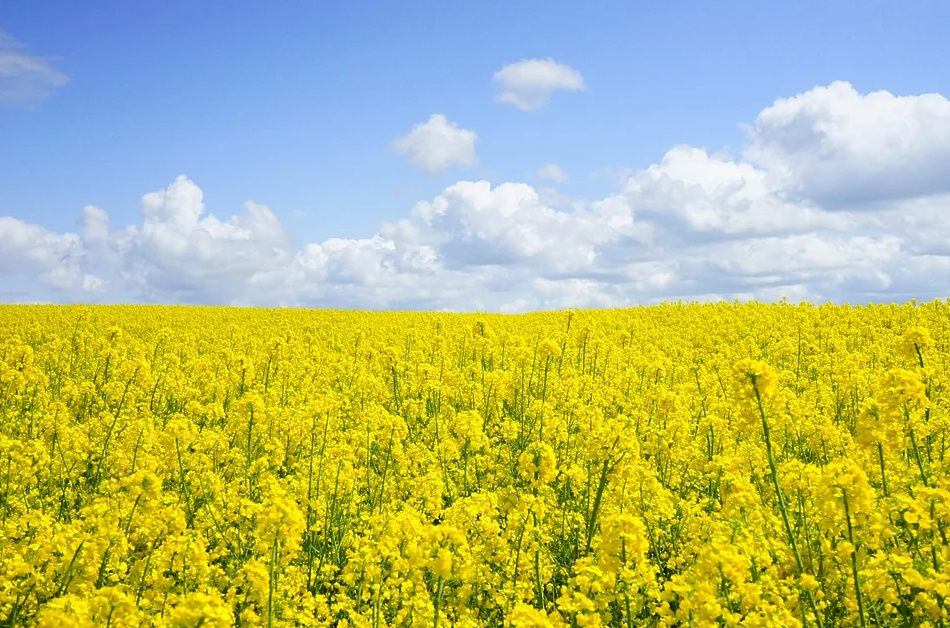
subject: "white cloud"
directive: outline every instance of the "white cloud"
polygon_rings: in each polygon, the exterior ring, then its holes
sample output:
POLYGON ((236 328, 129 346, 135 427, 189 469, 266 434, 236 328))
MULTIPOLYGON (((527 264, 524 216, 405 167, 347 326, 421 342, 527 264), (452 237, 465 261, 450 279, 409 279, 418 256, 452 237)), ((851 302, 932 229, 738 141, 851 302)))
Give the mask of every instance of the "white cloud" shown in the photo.
POLYGON ((105 291, 106 286, 105 282, 100 278, 94 275, 84 274, 82 282, 82 290, 86 292, 92 292, 96 293, 105 291))
POLYGON ((748 163, 734 161, 726 157, 711 155, 700 149, 687 146, 678 146, 666 153, 661 161, 631 175, 624 188, 627 196, 639 211, 650 214, 654 220, 671 228, 674 233, 682 235, 697 232, 716 234, 779 233, 794 231, 810 231, 823 228, 846 228, 849 223, 849 215, 832 215, 812 203, 788 201, 776 185, 771 174, 748 163))
POLYGON ((867 270, 878 268, 882 263, 892 260, 900 251, 901 240, 897 237, 884 235, 872 238, 856 236, 844 238, 838 237, 824 237, 814 234, 802 234, 793 236, 758 238, 728 243, 720 248, 712 260, 712 264, 726 271, 739 272, 747 276, 797 273, 802 272, 820 273, 835 269, 861 268, 867 270))
MULTIPOLYGON (((144 195, 141 204, 142 224, 118 231, 110 236, 109 251, 124 286, 148 299, 169 297, 186 301, 197 300, 227 301, 235 292, 244 296, 243 287, 253 275, 286 265, 292 257, 289 237, 282 223, 268 207, 250 202, 244 203, 243 213, 225 220, 206 213, 201 189, 183 175, 165 189, 144 195)), ((87 211, 87 231, 89 227, 89 215, 87 211)))
POLYGON ((542 263, 545 268, 558 272, 575 272, 590 268, 595 263, 598 247, 624 239, 636 243, 649 240, 649 227, 635 223, 630 207, 622 197, 616 197, 569 211, 556 210, 542 203, 537 191, 529 185, 521 183, 504 183, 493 188, 488 181, 467 182, 453 184, 431 202, 420 202, 412 212, 431 232, 434 241, 441 243, 446 263, 459 267, 542 263))
POLYGON ((848 82, 836 82, 826 87, 817 87, 791 98, 781 99, 761 112, 748 130, 751 142, 745 153, 747 159, 780 178, 783 191, 820 204, 827 208, 856 207, 871 211, 878 202, 950 192, 950 100, 939 94, 896 96, 883 90, 862 95, 848 82))
POLYGON ((83 207, 83 238, 86 243, 104 242, 108 240, 109 234, 109 218, 107 212, 100 208, 90 205, 83 207))
POLYGON ((437 174, 454 165, 465 166, 475 166, 478 162, 475 149, 476 133, 448 120, 443 114, 432 114, 427 122, 416 124, 406 135, 396 139, 392 145, 394 150, 406 156, 415 167, 429 174, 437 174))
POLYGON ((97 278, 85 275, 82 268, 85 251, 82 240, 76 233, 54 233, 40 226, 9 217, 0 217, 0 277, 27 273, 36 275, 43 283, 55 288, 67 291, 91 285, 97 278))
POLYGON ((493 74, 493 81, 500 90, 496 97, 496 101, 513 105, 524 111, 533 111, 545 106, 554 92, 559 90, 570 91, 579 91, 585 89, 584 79, 578 71, 566 65, 555 62, 552 58, 524 60, 506 65, 493 74))
MULTIPOLYGON (((930 96, 853 95, 839 83, 802 94, 793 106, 779 100, 759 116, 742 159, 686 146, 672 147, 655 165, 628 173, 618 192, 600 200, 554 202, 556 196, 522 182, 457 181, 366 237, 294 244, 277 215, 265 206, 248 201, 239 214, 220 217, 207 211, 200 187, 181 176, 164 189, 143 196, 138 224, 116 228, 103 208, 84 207, 81 233, 57 233, 12 217, 0 218, 0 277, 34 277, 69 301, 88 294, 103 300, 176 301, 273 305, 520 311, 571 306, 612 307, 679 299, 724 300, 774 299, 852 301, 945 297, 950 288, 950 191, 941 193, 938 178, 920 177, 913 186, 894 176, 920 153, 935 161, 931 171, 940 173, 950 160, 930 138, 942 134, 942 100, 930 96), (821 127, 822 138, 851 137, 842 130, 858 125, 876 137, 831 141, 848 149, 819 150, 831 140, 815 141, 812 160, 791 139, 773 131, 786 123, 774 121, 808 120, 807 128, 821 127), (907 146, 878 154, 872 164, 852 146, 867 142, 890 145, 889 123, 922 130, 906 136, 907 146), (850 177, 869 175, 891 183, 863 192, 867 199, 859 203, 850 177), (894 122, 888 108, 868 104, 900 102, 901 122, 894 122)), ((18 300, 37 300, 44 295, 17 290, 3 293, 18 300)))
POLYGON ((44 100, 56 89, 66 84, 68 80, 68 76, 53 68, 48 60, 28 53, 23 48, 12 36, 0 31, 0 103, 27 105, 44 100))
POLYGON ((548 163, 539 168, 535 175, 542 180, 556 183, 564 183, 568 181, 568 175, 560 166, 554 163, 548 163))

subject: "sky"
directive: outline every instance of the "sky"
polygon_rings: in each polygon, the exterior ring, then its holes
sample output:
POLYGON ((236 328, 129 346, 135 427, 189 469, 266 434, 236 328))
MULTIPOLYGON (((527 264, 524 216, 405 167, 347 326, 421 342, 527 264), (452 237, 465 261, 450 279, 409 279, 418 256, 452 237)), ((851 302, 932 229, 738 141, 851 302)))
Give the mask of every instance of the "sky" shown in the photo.
POLYGON ((518 312, 573 307, 621 307, 670 301, 900 302, 950 297, 950 4, 942 1, 671 2, 562 1, 231 2, 38 0, 0 3, 0 302, 164 303, 518 312))

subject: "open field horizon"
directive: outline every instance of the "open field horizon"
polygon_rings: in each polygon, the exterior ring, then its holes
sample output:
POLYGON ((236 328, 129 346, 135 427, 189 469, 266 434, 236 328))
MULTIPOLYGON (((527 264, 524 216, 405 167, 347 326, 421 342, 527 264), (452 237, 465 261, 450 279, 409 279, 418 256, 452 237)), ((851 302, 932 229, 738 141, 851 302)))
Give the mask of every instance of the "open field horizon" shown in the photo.
POLYGON ((192 0, 0 1, 0 628, 950 628, 950 1, 634 2, 627 0, 200 2, 192 0))

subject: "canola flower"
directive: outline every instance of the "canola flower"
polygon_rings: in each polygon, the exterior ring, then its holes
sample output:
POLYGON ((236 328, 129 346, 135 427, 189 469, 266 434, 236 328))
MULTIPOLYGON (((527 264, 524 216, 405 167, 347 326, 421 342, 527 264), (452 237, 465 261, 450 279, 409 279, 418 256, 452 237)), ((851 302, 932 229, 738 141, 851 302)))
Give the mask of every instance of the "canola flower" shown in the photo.
POLYGON ((547 312, 517 316, 124 306, 0 306, 0 626, 217 628, 229 626, 450 627, 481 628, 800 626, 950 626, 950 482, 947 435, 950 418, 950 301, 903 305, 673 304, 624 310, 547 312))

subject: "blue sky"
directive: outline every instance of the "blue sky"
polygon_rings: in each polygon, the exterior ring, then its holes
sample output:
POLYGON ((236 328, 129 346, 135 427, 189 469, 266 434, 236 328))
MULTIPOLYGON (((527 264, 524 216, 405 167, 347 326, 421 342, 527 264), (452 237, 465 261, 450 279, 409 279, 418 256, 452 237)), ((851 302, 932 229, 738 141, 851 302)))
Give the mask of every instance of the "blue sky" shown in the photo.
POLYGON ((950 5, 944 2, 655 3, 605 2, 350 2, 37 2, 0 4, 0 218, 0 300, 197 302, 518 310, 552 307, 622 305, 672 298, 806 298, 814 300, 882 300, 945 295, 950 285, 941 244, 950 155, 941 148, 948 123, 950 5), (459 145, 435 146, 442 136, 424 133, 415 151, 444 156, 428 171, 395 146, 438 113, 459 145), (530 111, 500 100, 502 68, 530 60, 550 65, 525 67, 511 88, 551 94, 530 111), (828 124, 873 129, 866 147, 853 134, 828 157, 828 124), (193 189, 203 192, 205 214, 182 227, 171 197, 195 200, 193 189), (788 263, 766 271, 744 268, 744 259, 785 246, 788 263), (750 202, 756 211, 792 217, 766 230, 740 223, 750 202), (800 107, 756 126, 761 111, 801 94, 800 107), (150 224, 142 209, 143 194, 171 190, 150 224), (265 229, 241 213, 247 200, 270 208, 265 229), (98 239, 91 233, 87 205, 108 216, 108 228, 98 239), (711 223, 694 210, 705 203, 724 208, 739 207, 711 223), (683 195, 711 176, 726 176, 699 200, 683 195), (678 146, 725 159, 733 170, 713 167, 678 146), (895 177, 919 182, 896 191, 875 184, 895 177), (731 201, 715 191, 730 184, 747 190, 731 201), (544 179, 537 171, 555 163, 567 176, 544 179), (861 199, 861 206, 833 207, 838 198, 861 199), (927 165, 908 178, 905 170, 917 159, 927 165), (513 221, 502 229, 477 222, 489 219, 513 221), (840 172, 840 180, 815 179, 818 172, 840 172), (212 214, 231 229, 199 222, 212 214), (570 71, 581 85, 563 89, 570 71), (905 100, 939 94, 917 106, 905 100), (788 139, 803 123, 811 132, 788 139), (910 282, 923 271, 934 281, 910 282), (623 209, 598 210, 608 200, 623 209))

